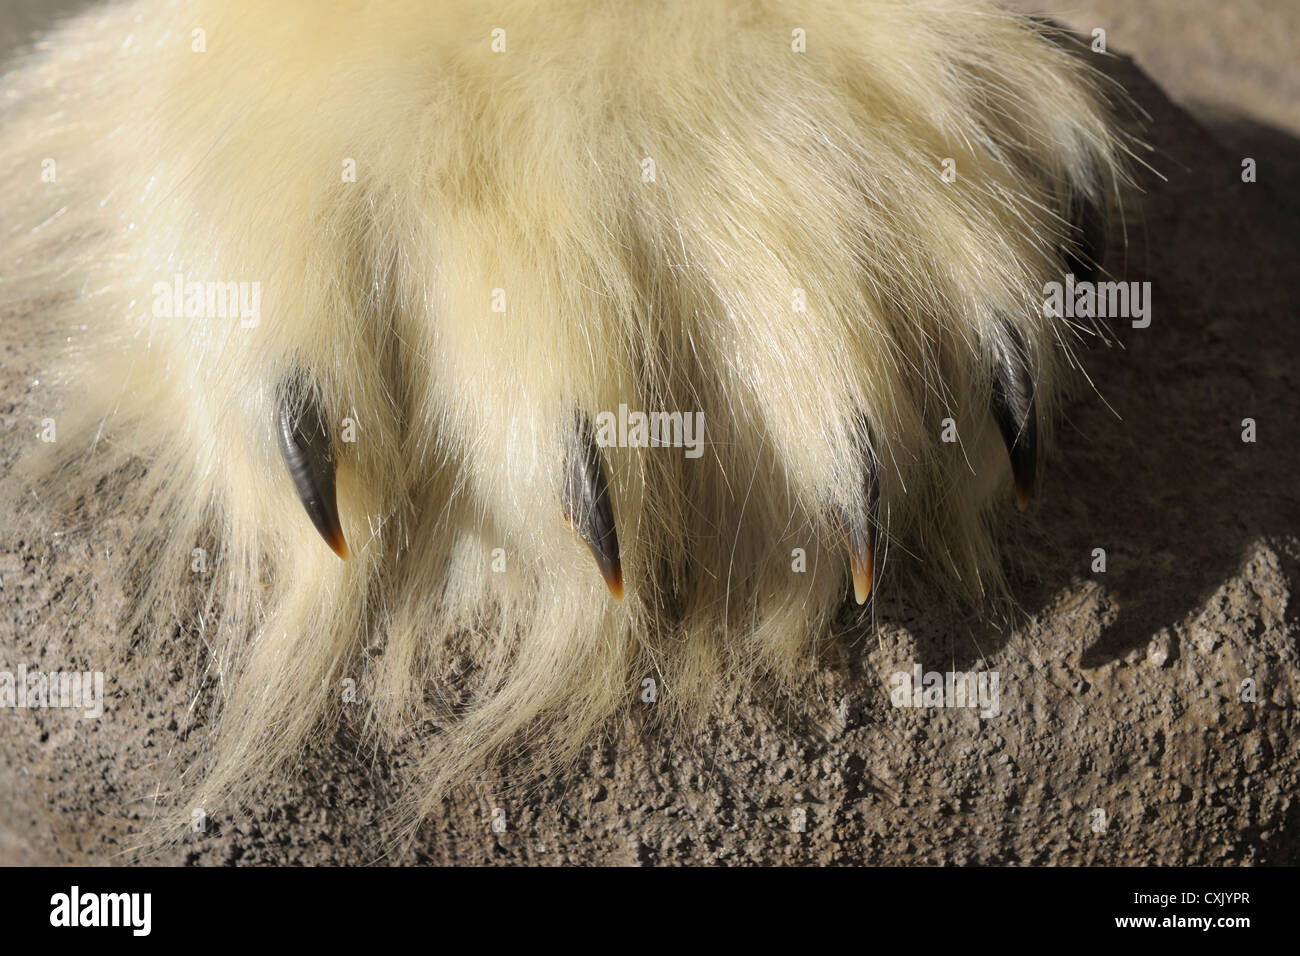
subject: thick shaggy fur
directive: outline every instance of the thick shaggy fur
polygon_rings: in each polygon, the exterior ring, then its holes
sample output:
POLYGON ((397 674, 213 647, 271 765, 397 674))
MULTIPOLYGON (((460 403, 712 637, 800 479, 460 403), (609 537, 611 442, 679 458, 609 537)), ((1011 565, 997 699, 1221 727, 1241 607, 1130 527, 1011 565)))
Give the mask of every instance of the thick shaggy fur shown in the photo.
POLYGON ((425 763, 411 789, 409 822, 431 811, 450 788, 526 741, 530 757, 563 763, 656 679, 661 716, 699 718, 719 690, 794 679, 850 594, 843 522, 864 518, 863 467, 877 462, 880 589, 903 572, 926 569, 938 596, 995 596, 1001 587, 989 515, 1011 499, 1007 454, 989 409, 999 351, 1021 341, 1044 430, 1063 386, 1072 328, 1043 312, 1042 290, 1080 239, 1067 220, 1072 196, 1112 205, 1119 147, 1086 68, 1031 23, 976 0, 581 2, 253 2, 135 0, 69 22, 6 75, 0 172, 6 187, 0 296, 34 302, 50 357, 36 406, 57 422, 57 442, 40 443, 36 418, 20 433, 25 467, 7 485, 37 519, 102 500, 146 516, 120 554, 141 588, 122 636, 166 644, 179 623, 201 630, 224 696, 208 764, 177 806, 219 807, 293 762, 328 731, 349 677, 377 742, 421 740, 425 763), (706 445, 699 459, 674 448, 604 448, 627 597, 615 602, 562 509, 563 450, 577 410, 593 418, 619 408, 703 413, 706 445), (314 387, 334 442, 347 562, 324 546, 301 506, 275 439, 276 396, 290 379, 314 387), (158 315, 155 287, 180 275, 188 281, 260 283, 260 320, 158 315))

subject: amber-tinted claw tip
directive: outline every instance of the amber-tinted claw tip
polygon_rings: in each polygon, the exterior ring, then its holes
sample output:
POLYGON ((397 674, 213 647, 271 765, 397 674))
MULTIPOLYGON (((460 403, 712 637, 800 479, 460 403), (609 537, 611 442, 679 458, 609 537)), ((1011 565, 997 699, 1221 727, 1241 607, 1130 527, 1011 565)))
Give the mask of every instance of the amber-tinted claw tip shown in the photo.
POLYGON ((349 560, 350 556, 350 552, 348 546, 341 529, 336 527, 330 534, 323 535, 327 544, 338 557, 343 560, 349 560))
MULTIPOLYGON (((596 561, 599 572, 609 591, 617 602, 622 603, 624 594, 623 578, 620 558, 616 552, 611 555, 607 555, 590 542, 587 542, 590 552, 596 561)), ((565 522, 574 527, 566 514, 565 522)))
POLYGON ((873 585, 875 556, 875 530, 869 521, 851 520, 845 521, 845 533, 849 554, 855 601, 860 606, 866 603, 873 585))
POLYGON ((1018 510, 1025 511, 1030 505, 1033 495, 1031 488, 1017 481, 1015 487, 1015 491, 1018 510))
POLYGON ((869 598, 873 584, 877 533, 876 528, 876 518, 879 504, 879 491, 876 458, 869 445, 864 443, 865 463, 862 473, 862 498, 858 507, 850 509, 844 508, 838 509, 838 515, 848 548, 855 601, 858 606, 864 605, 869 598))
POLYGON ((611 568, 601 567, 602 576, 613 598, 619 603, 623 602, 624 588, 621 566, 616 564, 611 568))
POLYGON ((860 561, 855 558, 851 558, 851 567, 855 601, 858 606, 864 605, 869 597, 873 582, 873 569, 870 557, 865 561, 860 561))

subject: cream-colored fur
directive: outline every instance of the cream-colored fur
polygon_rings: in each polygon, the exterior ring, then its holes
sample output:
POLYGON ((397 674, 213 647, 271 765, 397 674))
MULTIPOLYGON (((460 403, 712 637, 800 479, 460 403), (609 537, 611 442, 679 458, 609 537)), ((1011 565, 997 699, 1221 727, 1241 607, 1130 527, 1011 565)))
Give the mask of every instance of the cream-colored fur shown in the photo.
POLYGON ((224 806, 325 738, 349 678, 377 741, 420 740, 425 763, 411 783, 409 824, 431 811, 450 788, 526 743, 530 759, 564 764, 654 678, 667 720, 705 716, 719 689, 796 678, 850 592, 842 516, 863 516, 867 446, 878 465, 878 589, 921 569, 940 599, 995 597, 1001 588, 990 514, 1011 499, 1005 450, 989 409, 996 358, 1016 329, 1035 388, 1040 429, 1050 425, 1074 330, 1042 312, 1042 283, 1061 274, 1071 195, 1113 206, 1120 146, 1085 67, 1026 21, 975 0, 379 3, 136 1, 74 19, 12 68, 4 83, 2 299, 37 301, 50 362, 35 407, 57 422, 57 441, 41 443, 37 418, 17 434, 26 464, 7 484, 38 523, 95 498, 146 515, 117 557, 142 587, 124 633, 165 645, 178 622, 201 631, 224 696, 209 763, 172 801, 176 808, 224 806), (564 447, 578 411, 591 417, 620 407, 704 414, 705 454, 692 460, 678 448, 604 448, 627 595, 614 601, 561 507, 564 447), (347 562, 323 545, 297 497, 275 438, 276 390, 296 375, 316 388, 333 440, 347 562), (183 281, 259 283, 259 320, 159 315, 156 286, 183 281), (942 442, 943 419, 953 418, 958 442, 942 442))

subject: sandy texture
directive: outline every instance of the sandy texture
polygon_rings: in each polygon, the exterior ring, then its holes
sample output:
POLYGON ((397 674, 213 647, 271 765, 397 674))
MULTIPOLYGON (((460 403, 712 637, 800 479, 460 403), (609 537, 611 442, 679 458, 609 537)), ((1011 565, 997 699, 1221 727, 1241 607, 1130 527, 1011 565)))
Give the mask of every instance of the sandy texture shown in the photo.
MULTIPOLYGON (((717 723, 688 742, 645 734, 635 713, 591 754, 577 775, 523 792, 500 792, 490 780, 452 805, 407 849, 387 849, 377 834, 405 755, 360 753, 346 729, 331 751, 305 761, 300 781, 266 794, 244 819, 215 816, 205 831, 150 857, 168 863, 732 863, 1293 863, 1300 861, 1296 606, 1300 559, 1295 488, 1300 469, 1296 239, 1300 218, 1281 163, 1296 154, 1294 94, 1272 106, 1232 111, 1232 85, 1224 83, 1213 120, 1225 147, 1128 62, 1113 58, 1106 67, 1153 118, 1144 132, 1163 180, 1149 174, 1123 228, 1114 230, 1108 264, 1117 278, 1153 283, 1152 326, 1113 325, 1117 346, 1091 348, 1083 358, 1097 391, 1083 390, 1070 407, 1041 500, 1029 517, 1007 511, 1004 553, 1023 614, 1010 629, 981 623, 902 588, 877 602, 878 635, 858 627, 846 608, 844 634, 794 707, 759 708, 749 701, 720 699, 717 723), (1001 680, 1000 715, 982 720, 970 710, 892 708, 886 682, 918 662, 927 670, 997 670, 1001 680), (1242 155, 1259 160, 1260 182, 1241 183, 1242 155), (1106 573, 1091 571, 1095 547, 1107 550, 1106 573), (1244 418, 1257 421, 1258 441, 1242 442, 1244 418), (494 807, 503 810, 504 832, 491 829, 494 807), (1239 699, 1246 679, 1255 684, 1254 701, 1239 699), (1243 154, 1242 123, 1257 134, 1243 154)), ((179 632, 167 659, 135 655, 114 637, 125 584, 107 572, 109 558, 132 519, 78 514, 0 549, 0 668, 103 669, 109 698, 104 718, 84 721, 65 711, 0 711, 0 863, 113 862, 138 845, 163 781, 184 770, 203 725, 201 705, 189 738, 180 731, 203 674, 204 651, 179 632), (46 610, 57 597, 76 601, 78 626, 46 610)), ((22 314, 0 314, 0 428, 4 468, 35 439, 39 414, 26 403, 35 369, 23 335, 22 314)), ((1172 38, 1129 32, 1143 60, 1194 107, 1206 88, 1197 71, 1181 72, 1172 38), (1164 44, 1165 61, 1142 43, 1164 44)), ((1257 32, 1259 63, 1285 64, 1296 35, 1277 60, 1257 32)), ((1110 48, 1124 50, 1125 31, 1111 28, 1110 48)), ((1086 33, 1088 13, 1069 21, 1086 33)))

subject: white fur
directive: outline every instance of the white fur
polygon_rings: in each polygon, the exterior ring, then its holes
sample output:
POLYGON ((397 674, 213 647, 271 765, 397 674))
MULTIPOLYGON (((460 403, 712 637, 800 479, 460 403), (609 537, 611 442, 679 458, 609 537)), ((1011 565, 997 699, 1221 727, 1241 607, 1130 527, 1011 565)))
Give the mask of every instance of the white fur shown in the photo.
POLYGON ((35 490, 44 509, 75 510, 93 497, 144 515, 122 555, 145 585, 125 630, 165 641, 178 621, 201 627, 225 696, 208 766, 176 805, 221 806, 328 736, 341 680, 354 677, 376 741, 422 740, 408 823, 430 812, 449 789, 527 740, 531 759, 564 764, 654 677, 667 720, 705 716, 718 688, 796 677, 849 591, 837 509, 858 509, 863 414, 881 467, 883 588, 897 569, 926 568, 938 594, 996 595, 1001 587, 989 511, 1009 497, 1006 456, 988 410, 1001 313, 1026 342, 1044 427, 1060 392, 1071 329, 1041 312, 1042 283, 1060 274, 1066 197, 1076 189, 1104 203, 1116 185, 1118 142, 1085 67, 1023 20, 975 0, 584 2, 274 3, 135 0, 68 22, 6 76, 0 173, 6 186, 0 299, 41 302, 32 332, 49 340, 47 390, 36 404, 58 420, 58 443, 42 447, 25 428, 28 465, 9 491, 35 490), (594 415, 620 407, 704 413, 707 445, 699 460, 668 448, 606 450, 628 596, 616 604, 560 509, 560 451, 575 408, 594 415), (297 368, 316 382, 336 434, 341 515, 353 558, 343 563, 323 545, 299 504, 272 435, 276 384, 297 368), (260 282, 261 322, 156 317, 152 289, 180 273, 188 280, 260 282), (215 549, 208 575, 190 573, 192 548, 215 549), (956 419, 960 444, 939 441, 943 418, 956 419), (57 182, 39 181, 44 157, 57 160, 57 182), (346 417, 355 421, 357 442, 337 443, 346 417), (793 549, 807 550, 807 573, 791 571, 793 549), (506 571, 492 571, 493 548, 505 549, 506 571))

